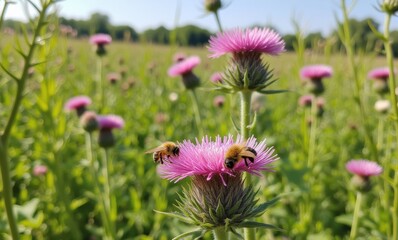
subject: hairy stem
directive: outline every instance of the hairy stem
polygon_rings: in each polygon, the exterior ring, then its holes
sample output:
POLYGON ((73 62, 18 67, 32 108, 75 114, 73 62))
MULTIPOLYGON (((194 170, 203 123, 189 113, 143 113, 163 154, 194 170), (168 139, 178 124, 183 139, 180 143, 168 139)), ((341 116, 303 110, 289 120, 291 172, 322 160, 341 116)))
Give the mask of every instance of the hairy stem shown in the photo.
POLYGON ((217 227, 219 228, 215 228, 213 231, 214 240, 227 240, 231 239, 229 237, 229 233, 225 231, 225 228, 223 227, 217 227))

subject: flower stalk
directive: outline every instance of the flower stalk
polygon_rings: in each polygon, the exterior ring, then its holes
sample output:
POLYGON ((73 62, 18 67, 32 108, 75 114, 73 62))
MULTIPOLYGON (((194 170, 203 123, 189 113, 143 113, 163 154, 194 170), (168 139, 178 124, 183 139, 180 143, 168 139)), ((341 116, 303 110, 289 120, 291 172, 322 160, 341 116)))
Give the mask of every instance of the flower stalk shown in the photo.
POLYGON ((190 89, 189 92, 191 96, 192 100, 194 113, 195 117, 195 121, 198 131, 199 135, 202 136, 203 136, 203 128, 200 111, 199 104, 199 103, 195 89, 190 89))
MULTIPOLYGON (((25 89, 26 82, 29 77, 29 68, 35 65, 32 62, 34 53, 37 46, 38 45, 37 40, 43 28, 46 24, 47 9, 55 2, 51 1, 46 1, 42 3, 41 10, 35 5, 34 6, 38 11, 39 15, 37 24, 33 34, 32 40, 29 45, 30 47, 27 54, 19 53, 23 56, 24 63, 21 76, 17 77, 2 65, 0 66, 6 73, 11 78, 16 81, 17 89, 11 111, 5 127, 0 139, 0 158, 1 176, 3 184, 3 197, 7 215, 7 217, 12 239, 17 240, 19 239, 19 233, 17 223, 14 215, 12 199, 13 199, 11 178, 9 166, 8 145, 8 140, 11 134, 11 131, 15 123, 23 97, 23 93, 25 89)), ((4 13, 9 2, 7 1, 3 9, 1 19, 3 19, 4 13)), ((30 4, 34 5, 31 1, 30 4)))
POLYGON ((351 227, 350 236, 350 240, 352 240, 356 239, 357 234, 359 217, 361 204, 362 200, 362 193, 359 191, 357 191, 356 201, 354 210, 353 219, 351 227))
POLYGON ((361 80, 358 71, 358 65, 355 60, 353 44, 349 22, 348 12, 345 0, 341 0, 341 5, 343 13, 344 19, 343 28, 343 32, 340 33, 342 41, 345 47, 347 54, 348 59, 350 66, 353 71, 353 77, 355 82, 354 95, 354 99, 359 109, 360 115, 364 126, 366 143, 367 141, 373 159, 377 162, 379 157, 377 147, 373 139, 369 125, 367 119, 361 87, 361 80))
POLYGON ((225 227, 218 227, 213 230, 214 240, 228 240, 230 239, 229 234, 225 229, 225 227))

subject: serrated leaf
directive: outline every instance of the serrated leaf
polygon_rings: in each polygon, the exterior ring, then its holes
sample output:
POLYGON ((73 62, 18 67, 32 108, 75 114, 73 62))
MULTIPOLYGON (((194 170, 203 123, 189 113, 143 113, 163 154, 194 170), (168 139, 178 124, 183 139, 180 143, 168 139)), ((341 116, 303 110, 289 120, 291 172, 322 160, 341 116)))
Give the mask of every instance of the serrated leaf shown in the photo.
POLYGON ((229 228, 230 231, 239 239, 244 240, 243 236, 237 232, 234 228, 229 228))
POLYGON ((180 220, 189 224, 193 224, 194 222, 190 219, 178 213, 162 212, 163 211, 153 210, 157 213, 163 214, 167 216, 176 218, 180 220))
POLYGON ((270 229, 274 230, 283 231, 283 229, 282 229, 270 224, 261 223, 259 222, 250 221, 246 221, 237 225, 236 227, 241 228, 259 228, 270 229))

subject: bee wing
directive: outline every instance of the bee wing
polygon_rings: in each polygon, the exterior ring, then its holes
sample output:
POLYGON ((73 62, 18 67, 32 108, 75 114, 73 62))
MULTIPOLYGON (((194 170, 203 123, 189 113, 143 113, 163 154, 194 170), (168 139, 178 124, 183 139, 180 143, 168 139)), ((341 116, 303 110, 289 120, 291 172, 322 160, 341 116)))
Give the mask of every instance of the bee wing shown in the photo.
POLYGON ((145 152, 146 154, 150 153, 159 152, 157 151, 162 151, 166 150, 166 147, 162 146, 159 146, 153 149, 151 149, 145 152))
POLYGON ((246 150, 244 151, 240 154, 242 157, 249 157, 254 159, 255 157, 256 159, 256 156, 253 152, 246 150))

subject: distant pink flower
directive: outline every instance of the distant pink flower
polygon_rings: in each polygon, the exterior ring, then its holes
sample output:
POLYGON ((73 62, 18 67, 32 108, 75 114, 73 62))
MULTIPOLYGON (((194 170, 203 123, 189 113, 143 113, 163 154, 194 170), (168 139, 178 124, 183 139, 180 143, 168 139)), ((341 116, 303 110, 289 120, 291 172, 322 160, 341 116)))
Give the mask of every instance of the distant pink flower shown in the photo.
POLYGON ((209 50, 212 54, 209 56, 212 58, 216 58, 228 53, 238 54, 241 53, 263 53, 271 55, 277 55, 285 50, 285 44, 281 36, 272 30, 267 28, 241 29, 236 29, 224 32, 219 32, 216 36, 212 36, 209 41, 209 50))
POLYGON ((91 44, 98 45, 104 45, 109 44, 113 41, 112 40, 111 36, 107 34, 99 33, 100 34, 96 34, 92 36, 91 36, 89 40, 91 44))
POLYGON ((213 74, 212 74, 210 78, 210 80, 214 83, 218 83, 222 82, 222 74, 221 72, 217 72, 213 74))
POLYGON ((186 57, 186 54, 179 52, 177 53, 173 56, 173 62, 175 63, 183 61, 186 57))
POLYGON ((66 111, 67 110, 70 111, 75 110, 79 110, 80 108, 84 108, 92 103, 91 99, 89 97, 85 96, 77 96, 72 98, 67 101, 64 107, 66 111))
POLYGON ((314 98, 314 96, 312 95, 304 95, 305 96, 301 96, 299 99, 299 105, 304 107, 305 106, 311 106, 312 102, 314 98))
POLYGON ((186 74, 192 72, 193 68, 195 68, 201 61, 199 57, 197 56, 192 56, 174 64, 168 71, 169 76, 175 77, 178 76, 186 74))
POLYGON ((380 68, 376 68, 369 72, 368 74, 368 78, 378 80, 386 80, 388 79, 390 74, 389 69, 388 67, 382 67, 380 68))
POLYGON ((161 177, 168 179, 171 181, 176 182, 188 177, 198 175, 204 176, 209 180, 219 175, 225 186, 224 176, 227 175, 234 176, 239 173, 243 172, 247 172, 251 174, 260 175, 261 170, 269 171, 273 168, 267 165, 277 160, 278 158, 274 153, 274 148, 266 148, 265 140, 258 143, 256 138, 252 137, 247 140, 247 146, 252 147, 257 152, 257 156, 252 164, 250 161, 248 168, 245 164, 243 160, 235 166, 233 170, 228 169, 224 165, 225 154, 229 147, 235 143, 242 143, 243 139, 238 136, 235 142, 231 135, 223 137, 217 136, 215 140, 205 136, 200 143, 197 139, 195 144, 188 140, 185 140, 179 145, 180 149, 179 155, 170 157, 170 161, 167 161, 158 167, 158 171, 161 177))
POLYGON ((302 68, 300 72, 301 77, 304 79, 319 80, 327 77, 331 77, 333 73, 333 71, 331 67, 326 65, 310 65, 302 68))
POLYGON ((219 95, 221 96, 216 96, 213 101, 213 105, 216 107, 222 107, 224 105, 225 101, 225 100, 224 96, 219 95))
POLYGON ((111 74, 110 72, 107 76, 107 78, 110 82, 110 83, 114 84, 115 83, 119 80, 120 80, 121 77, 119 73, 113 72, 111 74))
POLYGON ((101 115, 103 116, 98 116, 97 118, 99 125, 100 130, 108 130, 116 128, 123 128, 124 126, 124 121, 120 116, 114 115, 101 115))
POLYGON ((346 164, 346 168, 349 172, 359 176, 364 177, 375 176, 381 174, 383 170, 383 168, 375 162, 374 162, 367 160, 351 160, 346 164))
POLYGON ((48 169, 47 168, 46 166, 42 165, 36 165, 35 167, 34 165, 33 171, 33 175, 36 176, 42 176, 46 174, 48 169))

